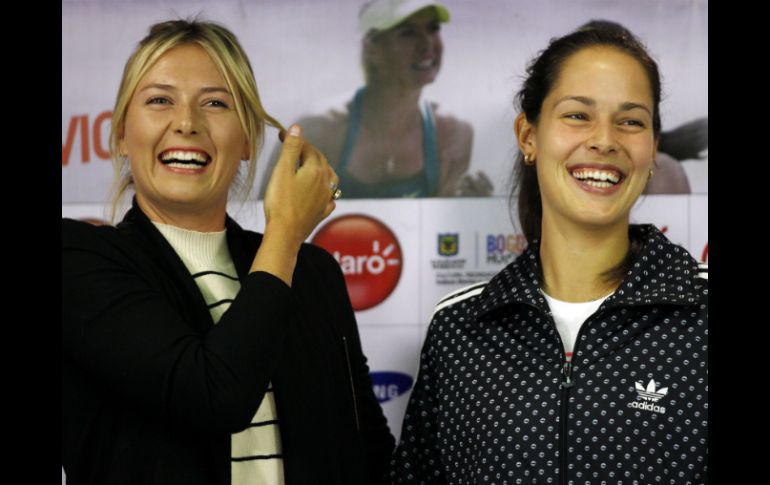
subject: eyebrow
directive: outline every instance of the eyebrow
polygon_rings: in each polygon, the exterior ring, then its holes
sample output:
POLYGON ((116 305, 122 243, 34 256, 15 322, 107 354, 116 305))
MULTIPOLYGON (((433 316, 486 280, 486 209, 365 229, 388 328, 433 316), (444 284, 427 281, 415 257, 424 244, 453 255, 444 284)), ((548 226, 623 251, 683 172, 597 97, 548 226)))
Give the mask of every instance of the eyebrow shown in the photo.
MULTIPOLYGON (((555 106, 559 104, 564 101, 571 100, 577 101, 592 107, 596 106, 596 101, 591 98, 586 97, 582 96, 566 96, 556 101, 555 106)), ((642 109, 652 116, 652 114, 649 108, 643 104, 631 102, 625 102, 620 104, 620 111, 627 111, 638 108, 642 109)))
MULTIPOLYGON (((167 84, 157 83, 151 83, 141 89, 140 92, 150 89, 158 89, 163 90, 172 91, 176 90, 175 86, 167 84)), ((200 93, 223 93, 232 96, 232 95, 228 89, 224 87, 212 86, 214 87, 204 87, 200 89, 200 93)))

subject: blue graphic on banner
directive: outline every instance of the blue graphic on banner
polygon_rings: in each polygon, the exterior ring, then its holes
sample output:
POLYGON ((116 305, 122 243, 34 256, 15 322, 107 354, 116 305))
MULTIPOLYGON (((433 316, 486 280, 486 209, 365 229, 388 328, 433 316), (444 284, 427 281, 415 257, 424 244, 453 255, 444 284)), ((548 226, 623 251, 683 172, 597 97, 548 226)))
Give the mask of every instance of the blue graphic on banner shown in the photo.
POLYGON ((526 237, 522 234, 488 234, 486 237, 486 260, 488 264, 494 264, 507 265, 523 252, 526 247, 526 237))
POLYGON ((413 377, 405 373, 382 371, 380 372, 371 372, 370 376, 372 380, 374 393, 379 403, 383 403, 402 395, 410 390, 414 381, 413 377))

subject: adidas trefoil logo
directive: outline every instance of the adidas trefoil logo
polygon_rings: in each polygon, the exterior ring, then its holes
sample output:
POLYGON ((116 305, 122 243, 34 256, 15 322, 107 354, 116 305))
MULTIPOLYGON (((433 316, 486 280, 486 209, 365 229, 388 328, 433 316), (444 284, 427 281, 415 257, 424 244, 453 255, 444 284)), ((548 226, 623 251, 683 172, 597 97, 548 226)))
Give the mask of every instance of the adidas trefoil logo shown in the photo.
POLYGON ((655 381, 651 379, 645 388, 642 382, 639 381, 635 382, 635 389, 638 395, 638 400, 632 402, 627 405, 631 408, 649 411, 661 414, 665 414, 665 407, 654 404, 668 394, 668 387, 663 387, 656 389, 655 381))
POLYGON ((648 384, 646 390, 641 381, 635 382, 635 388, 638 393, 640 398, 647 401, 656 402, 666 395, 669 389, 666 387, 661 388, 656 391, 655 384, 654 380, 651 379, 648 384))

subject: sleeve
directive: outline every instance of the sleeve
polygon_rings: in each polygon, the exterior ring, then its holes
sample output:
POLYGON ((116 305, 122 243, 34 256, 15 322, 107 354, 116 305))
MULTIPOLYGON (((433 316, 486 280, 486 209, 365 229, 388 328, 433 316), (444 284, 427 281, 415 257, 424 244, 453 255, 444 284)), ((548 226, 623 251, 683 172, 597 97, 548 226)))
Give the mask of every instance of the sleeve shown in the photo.
POLYGON ((434 327, 432 323, 421 352, 418 376, 407 406, 399 442, 390 464, 390 483, 394 485, 409 484, 447 484, 441 465, 440 446, 437 437, 438 430, 437 421, 438 406, 437 401, 438 386, 434 363, 435 349, 433 345, 434 327))
POLYGON ((353 309, 345 284, 344 277, 338 264, 328 253, 323 252, 330 263, 329 272, 333 275, 335 292, 339 296, 341 309, 345 314, 345 320, 351 322, 346 332, 350 337, 347 349, 350 353, 350 363, 354 384, 356 405, 361 433, 365 442, 367 461, 369 467, 370 483, 375 484, 382 484, 386 476, 388 466, 395 444, 395 440, 389 429, 386 418, 380 405, 375 396, 366 358, 363 351, 353 309))
POLYGON ((99 240, 93 233, 83 229, 65 239, 78 240, 78 244, 63 244, 62 263, 62 335, 63 357, 93 377, 95 383, 134 405, 139 412, 177 424, 211 432, 236 432, 247 426, 262 399, 273 371, 278 363, 287 325, 291 324, 295 307, 291 289, 279 279, 267 273, 259 272, 251 274, 243 281, 241 290, 218 324, 203 336, 195 332, 161 289, 123 249, 99 240))

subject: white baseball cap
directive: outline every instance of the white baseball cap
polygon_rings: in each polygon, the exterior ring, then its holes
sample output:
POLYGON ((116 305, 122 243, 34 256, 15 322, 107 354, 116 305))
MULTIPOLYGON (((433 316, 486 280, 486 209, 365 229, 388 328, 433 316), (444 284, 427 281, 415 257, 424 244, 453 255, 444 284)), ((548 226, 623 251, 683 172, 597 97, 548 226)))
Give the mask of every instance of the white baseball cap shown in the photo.
POLYGON ((397 25, 405 19, 415 13, 427 7, 433 7, 440 22, 448 22, 450 17, 448 10, 445 6, 435 2, 427 0, 371 0, 362 6, 359 16, 358 28, 361 33, 366 34, 372 30, 376 30, 380 31, 389 29, 397 25))

